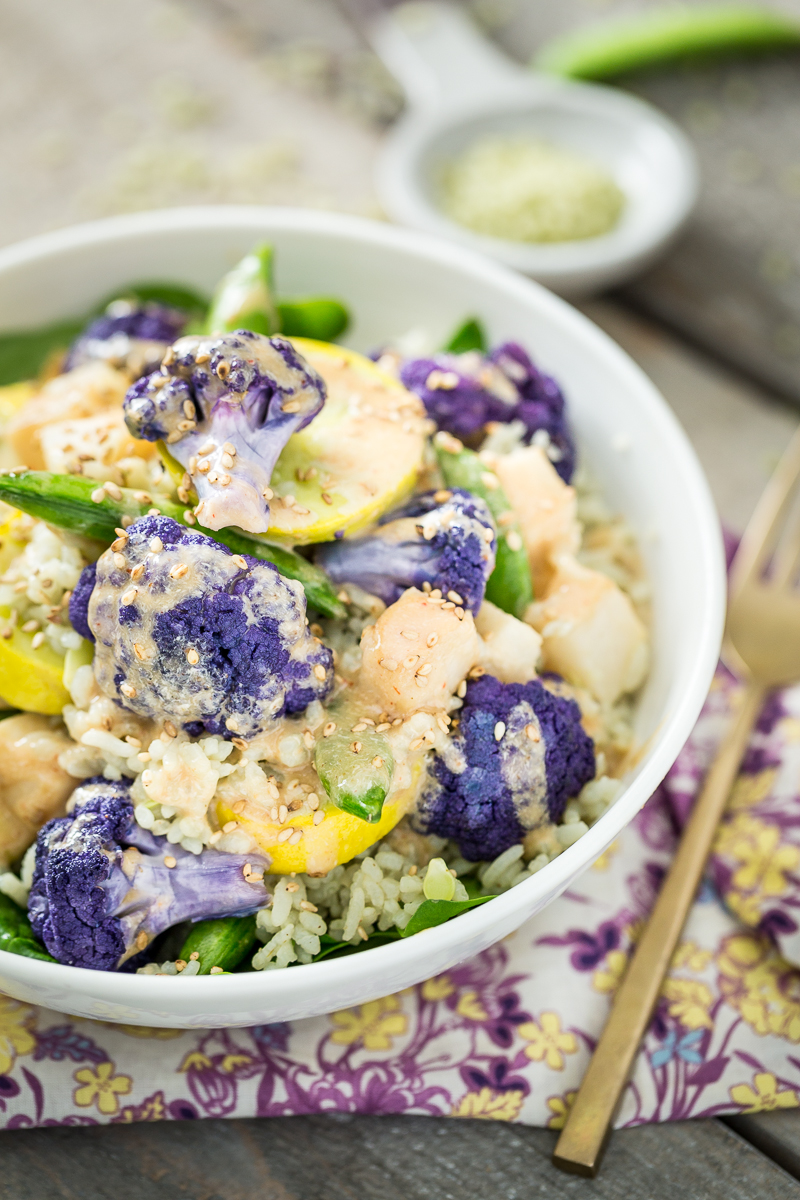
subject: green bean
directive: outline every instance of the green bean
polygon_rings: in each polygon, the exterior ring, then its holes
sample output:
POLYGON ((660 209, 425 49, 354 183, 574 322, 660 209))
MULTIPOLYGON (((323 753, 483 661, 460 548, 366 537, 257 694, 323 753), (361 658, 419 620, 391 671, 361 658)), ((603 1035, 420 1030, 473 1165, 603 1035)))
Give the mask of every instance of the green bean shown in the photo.
POLYGON ((222 333, 238 329, 247 329, 265 335, 277 333, 281 324, 276 310, 272 281, 273 247, 268 244, 262 244, 242 259, 221 281, 213 297, 206 321, 207 333, 222 333))
POLYGON ((460 445, 457 440, 440 434, 434 440, 440 468, 448 487, 462 488, 481 498, 487 503, 498 529, 495 567, 487 583, 486 599, 508 613, 521 618, 534 597, 529 564, 522 540, 521 531, 508 498, 495 477, 481 461, 476 453, 460 445))
MULTIPOLYGON (((183 525, 190 525, 185 515, 190 510, 165 498, 136 500, 137 493, 127 489, 119 489, 120 499, 115 499, 94 481, 78 476, 28 471, 0 474, 0 500, 24 512, 57 526, 70 529, 98 541, 109 543, 116 537, 115 529, 145 515, 154 508, 183 525), (102 493, 102 499, 93 500, 92 496, 102 493)), ((195 523, 195 528, 237 553, 248 555, 270 562, 286 577, 296 579, 304 586, 309 606, 326 616, 339 617, 346 615, 346 610, 324 572, 293 551, 232 528, 213 531, 195 523)))
POLYGON ((200 966, 199 975, 210 974, 212 967, 220 967, 226 972, 233 971, 256 944, 256 924, 254 916, 241 917, 227 917, 198 922, 193 926, 184 943, 179 957, 189 963, 192 954, 197 953, 200 966))
POLYGON ((382 734, 368 728, 354 736, 349 730, 350 721, 343 719, 339 731, 317 742, 315 753, 315 768, 327 794, 340 809, 372 824, 380 820, 383 804, 391 786, 395 764, 388 741, 382 734))
POLYGON ((480 321, 476 318, 468 318, 455 331, 443 349, 445 353, 460 354, 475 350, 485 354, 488 348, 488 343, 485 331, 480 321))
POLYGON ((350 322, 350 315, 347 309, 339 300, 329 297, 311 297, 303 299, 286 300, 278 303, 277 308, 281 332, 287 336, 303 337, 326 342, 333 341, 344 332, 350 322))
POLYGON ((734 55, 792 48, 800 46, 800 25, 789 17, 766 8, 744 5, 711 5, 694 8, 684 7, 666 8, 585 27, 556 38, 542 49, 534 62, 538 69, 559 75, 590 80, 604 80, 625 73, 696 56, 734 55))

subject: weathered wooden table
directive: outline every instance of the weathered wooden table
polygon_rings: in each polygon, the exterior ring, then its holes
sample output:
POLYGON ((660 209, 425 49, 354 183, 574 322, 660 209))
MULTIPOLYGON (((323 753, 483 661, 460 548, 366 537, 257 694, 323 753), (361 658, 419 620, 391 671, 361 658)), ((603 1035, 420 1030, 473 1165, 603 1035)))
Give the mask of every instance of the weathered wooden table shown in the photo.
MULTIPOLYGON (((50 227, 112 212, 195 202, 301 203, 378 215, 369 178, 381 125, 397 110, 398 98, 365 47, 359 20, 377 0, 197 0, 190 5, 156 0, 70 0, 0 0, 0 162, 0 241, 9 242, 50 227)), ((777 1200, 800 1195, 800 1111, 644 1127, 617 1133, 597 1182, 560 1175, 548 1162, 556 1134, 493 1122, 342 1115, 10 1132, 1 1137, 0 1200, 157 1200, 178 1195, 194 1200, 470 1200, 598 1196, 623 1200, 777 1200)), ((590 302, 585 310, 623 345, 659 385, 695 443, 725 522, 741 528, 799 415, 750 379, 800 397, 797 266, 787 246, 800 171, 800 126, 789 117, 797 76, 783 62, 770 73, 765 64, 730 67, 688 77, 640 84, 695 130, 710 180, 697 222, 668 260, 623 296, 590 302), (683 342, 641 314, 647 311, 682 332, 683 342), (730 111, 746 112, 739 146, 730 111)), ((473 6, 511 50, 532 50, 535 40, 597 9, 589 0, 566 0, 557 6, 482 0, 473 6)))

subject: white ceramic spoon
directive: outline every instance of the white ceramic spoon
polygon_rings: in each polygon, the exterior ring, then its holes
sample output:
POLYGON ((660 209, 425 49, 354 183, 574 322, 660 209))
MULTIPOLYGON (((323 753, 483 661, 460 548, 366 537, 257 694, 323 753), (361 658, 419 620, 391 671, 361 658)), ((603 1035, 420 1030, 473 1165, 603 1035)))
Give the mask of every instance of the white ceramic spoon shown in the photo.
POLYGON ((377 21, 371 32, 374 48, 407 92, 407 110, 389 134, 377 166, 377 188, 387 215, 401 224, 449 238, 500 260, 565 295, 586 294, 630 278, 657 256, 688 216, 697 197, 698 177, 694 151, 681 131, 655 108, 621 91, 538 75, 513 62, 481 36, 461 10, 447 3, 415 2, 402 4, 377 21), (604 166, 626 194, 627 205, 617 226, 607 234, 589 239, 547 244, 524 243, 481 236, 447 218, 437 204, 438 175, 442 165, 483 135, 525 133, 571 150, 604 166))

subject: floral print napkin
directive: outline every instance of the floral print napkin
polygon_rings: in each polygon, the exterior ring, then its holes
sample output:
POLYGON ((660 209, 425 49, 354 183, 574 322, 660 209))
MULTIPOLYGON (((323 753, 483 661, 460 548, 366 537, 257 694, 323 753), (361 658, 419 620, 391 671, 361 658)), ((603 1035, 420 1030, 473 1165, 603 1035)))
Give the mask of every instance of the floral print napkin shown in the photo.
MULTIPOLYGON (((4 1128, 211 1117, 270 1116, 336 1111, 468 1117, 561 1127, 674 847, 677 825, 684 819, 740 693, 735 680, 721 667, 696 729, 662 787, 608 851, 563 896, 509 938, 470 962, 398 995, 307 1021, 234 1030, 178 1031, 115 1026, 68 1017, 0 997, 0 1107, 4 1128)), ((800 969, 800 865, 800 687, 773 696, 762 713, 717 840, 709 877, 696 901, 618 1117, 618 1125, 794 1107, 800 1103, 800 969)))

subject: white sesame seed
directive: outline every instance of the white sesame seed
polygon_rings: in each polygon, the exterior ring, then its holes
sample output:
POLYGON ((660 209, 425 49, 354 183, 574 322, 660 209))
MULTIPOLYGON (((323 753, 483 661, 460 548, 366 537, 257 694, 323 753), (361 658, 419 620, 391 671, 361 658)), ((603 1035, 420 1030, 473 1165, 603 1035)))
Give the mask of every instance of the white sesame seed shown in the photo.
POLYGON ((113 553, 113 561, 115 566, 120 569, 125 569, 127 565, 127 562, 123 554, 119 553, 113 553))
POLYGON ((281 804, 278 809, 278 820, 280 824, 284 824, 287 819, 288 815, 288 808, 285 804, 281 804))
POLYGON ((128 606, 132 604, 138 593, 138 589, 135 587, 130 587, 122 594, 121 601, 122 606, 128 606))
POLYGON ((507 544, 510 550, 517 552, 521 551, 523 546, 522 540, 519 533, 513 529, 507 534, 506 539, 507 544))
POLYGON ((526 736, 531 740, 535 742, 540 741, 540 733, 534 724, 531 723, 525 726, 525 730, 526 736))
POLYGON ((169 868, 173 868, 177 866, 177 861, 174 856, 170 855, 166 855, 164 858, 164 865, 169 868))
POLYGON ((186 658, 188 663, 193 666, 198 664, 200 660, 199 654, 193 646, 186 649, 186 658))
POLYGON ((44 644, 46 637, 45 633, 40 631, 34 635, 31 644, 33 650, 37 650, 44 644))
POLYGON ((409 745, 409 750, 413 751, 417 749, 423 745, 424 738, 420 737, 416 737, 409 745))
POLYGON ((466 695, 467 688, 467 684, 466 680, 462 680, 459 684, 457 690, 457 696, 463 699, 466 695))
POLYGON ((153 537, 149 543, 149 548, 153 553, 158 554, 162 552, 164 548, 163 543, 159 537, 153 537))
POLYGON ((494 737, 497 742, 501 741, 506 731, 506 726, 503 721, 499 721, 495 724, 494 731, 494 737))
POLYGON ((412 630, 402 630, 401 635, 408 640, 412 641, 416 641, 419 635, 416 631, 412 630))
POLYGON ((209 460, 205 458, 201 458, 197 463, 197 472, 201 473, 205 473, 209 471, 211 465, 209 460))
POLYGON ((134 518, 127 514, 122 516, 121 521, 122 526, 125 528, 129 527, 133 522, 134 518))
POLYGON ((315 826, 320 824, 325 818, 325 814, 323 810, 319 810, 315 812, 312 819, 315 826))
POLYGON ((190 400, 185 400, 182 406, 185 416, 191 420, 195 419, 196 413, 196 409, 194 403, 190 400))
POLYGON ((133 698, 137 695, 135 687, 127 683, 123 683, 119 685, 121 693, 128 698, 133 698))
POLYGON ((232 468, 234 464, 234 460, 232 456, 226 453, 221 456, 221 462, 222 466, 228 469, 232 468))
POLYGON ((107 497, 104 488, 100 487, 92 491, 90 498, 93 502, 98 503, 105 501, 107 497))
POLYGON ((225 441, 222 448, 223 452, 231 456, 235 456, 237 452, 235 445, 229 441, 225 441))
POLYGON ((397 661, 391 658, 385 658, 379 661, 380 667, 390 672, 396 671, 399 665, 397 661))
POLYGON ((422 676, 426 676, 430 674, 433 669, 432 663, 426 663, 418 668, 417 674, 422 676))
POLYGON ((359 754, 362 748, 362 743, 356 740, 352 744, 350 748, 354 754, 359 754))
POLYGON ((375 756, 372 761, 371 765, 376 769, 382 768, 384 764, 383 758, 379 756, 375 756))
POLYGON ((288 841, 293 835, 294 831, 293 827, 288 827, 288 828, 281 830, 277 837, 277 842, 282 843, 288 841))
POLYGON ((133 495, 135 500, 139 503, 144 504, 148 504, 152 503, 152 497, 146 491, 135 491, 133 495))
POLYGON ((415 666, 419 661, 420 656, 416 654, 410 654, 404 661, 404 666, 410 669, 415 666))
POLYGON ((129 539, 128 535, 123 532, 123 535, 118 537, 111 545, 110 550, 115 553, 122 550, 126 546, 129 539))
POLYGON ((146 661, 147 655, 145 647, 140 643, 134 643, 134 651, 136 656, 139 661, 146 661))
POLYGON ((173 579, 177 579, 181 578, 187 574, 189 569, 187 564, 183 563, 178 563, 169 572, 169 577, 173 579))
POLYGON ((119 486, 115 483, 111 481, 106 481, 104 484, 104 489, 114 500, 119 501, 122 497, 122 492, 119 486))
POLYGON ((245 570, 249 567, 243 555, 237 554, 232 556, 232 560, 240 569, 245 570))
POLYGON ((213 440, 209 440, 200 447, 197 454, 201 456, 213 453, 216 448, 216 444, 213 440))
POLYGON ((272 489, 267 487, 262 490, 262 497, 265 501, 269 501, 273 499, 274 493, 272 489))
POLYGON ((328 722, 325 726, 323 730, 323 737, 327 738, 331 736, 335 731, 337 727, 335 722, 328 722))
POLYGON ((135 582, 140 580, 144 574, 145 570, 145 564, 140 562, 131 572, 131 580, 135 582))
POLYGON ((27 633, 36 633, 39 629, 39 621, 32 619, 27 621, 20 627, 22 632, 27 633))
POLYGON ((221 487, 227 487, 232 482, 232 478, 228 473, 223 473, 219 478, 219 482, 221 487))
POLYGON ((486 488, 493 491, 499 487, 499 481, 496 475, 490 472, 484 472, 481 476, 481 481, 486 488))
POLYGON ((299 843, 303 837, 303 830, 297 827, 292 834, 289 840, 289 845, 295 845, 299 843))
POLYGON ((321 681, 324 681, 326 677, 326 673, 325 669, 320 663, 314 666, 313 672, 316 678, 321 681))

